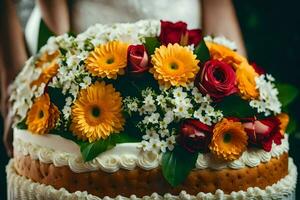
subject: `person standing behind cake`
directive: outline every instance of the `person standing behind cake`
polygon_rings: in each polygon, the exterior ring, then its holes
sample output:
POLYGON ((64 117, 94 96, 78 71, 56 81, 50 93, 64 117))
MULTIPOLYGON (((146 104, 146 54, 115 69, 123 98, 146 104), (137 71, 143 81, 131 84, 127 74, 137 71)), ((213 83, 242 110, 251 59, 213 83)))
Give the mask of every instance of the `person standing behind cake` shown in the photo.
MULTIPOLYGON (((95 23, 110 24, 118 22, 134 22, 143 19, 160 19, 174 22, 179 21, 183 21, 187 23, 190 29, 198 28, 202 28, 204 36, 208 34, 217 36, 221 35, 236 42, 240 54, 246 56, 246 52, 233 5, 232 0, 138 0, 75 0, 71 1, 63 0, 38 0, 25 29, 25 37, 30 54, 34 54, 37 50, 37 41, 39 26, 41 18, 43 19, 51 31, 58 35, 67 32, 71 30, 76 33, 80 33, 95 23)), ((13 80, 20 68, 24 63, 28 56, 26 50, 21 30, 14 7, 10 0, 4 0, 4 10, 1 14, 0 27, 2 31, 0 42, 0 65, 2 85, 2 94, 1 99, 2 105, 1 112, 6 116, 5 129, 3 139, 8 155, 12 155, 12 142, 11 120, 7 114, 7 109, 8 105, 7 101, 8 97, 7 87, 13 80)))

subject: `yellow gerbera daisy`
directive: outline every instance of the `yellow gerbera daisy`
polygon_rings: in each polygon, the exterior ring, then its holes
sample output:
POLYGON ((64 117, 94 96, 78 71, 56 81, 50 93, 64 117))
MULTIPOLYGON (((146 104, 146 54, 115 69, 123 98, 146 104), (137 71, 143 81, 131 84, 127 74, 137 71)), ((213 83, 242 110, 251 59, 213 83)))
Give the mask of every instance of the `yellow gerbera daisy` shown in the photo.
POLYGON ((81 90, 77 99, 72 107, 72 122, 70 128, 73 133, 79 138, 91 142, 101 139, 107 138, 110 134, 119 132, 123 130, 123 126, 125 122, 122 113, 122 98, 119 92, 116 92, 114 88, 111 84, 106 85, 104 82, 97 82, 86 89, 81 90))
POLYGON ((118 41, 111 41, 94 49, 85 61, 86 67, 89 72, 94 76, 98 76, 102 78, 106 77, 110 79, 116 79, 117 75, 119 74, 121 75, 125 73, 124 69, 127 65, 127 54, 128 44, 118 41))
POLYGON ((206 44, 210 52, 211 58, 216 60, 220 60, 225 62, 229 64, 235 68, 233 69, 237 69, 241 67, 244 63, 248 63, 247 59, 236 52, 232 50, 225 46, 211 42, 206 42, 206 44))
POLYGON ((162 46, 156 49, 153 56, 152 55, 152 60, 153 68, 150 69, 150 72, 153 73, 154 77, 158 81, 161 86, 168 88, 171 86, 185 86, 189 83, 193 81, 196 75, 199 70, 199 65, 198 67, 199 60, 197 60, 195 55, 186 47, 181 46, 177 44, 170 44, 167 46, 162 46))
POLYGON ((242 98, 247 100, 256 99, 259 95, 259 93, 256 87, 255 77, 259 76, 258 75, 250 64, 246 64, 236 70, 236 75, 237 85, 239 89, 239 92, 242 98))
POLYGON ((35 99, 34 103, 31 108, 28 112, 27 115, 26 123, 30 132, 34 134, 46 134, 52 129, 55 127, 56 123, 59 118, 59 111, 57 107, 53 104, 50 101, 49 94, 45 94, 35 99))
POLYGON ((212 153, 218 158, 228 161, 237 160, 244 151, 246 149, 248 136, 247 135, 242 124, 242 123, 229 120, 225 118, 222 121, 216 124, 213 130, 213 135, 211 143, 209 147, 212 153))

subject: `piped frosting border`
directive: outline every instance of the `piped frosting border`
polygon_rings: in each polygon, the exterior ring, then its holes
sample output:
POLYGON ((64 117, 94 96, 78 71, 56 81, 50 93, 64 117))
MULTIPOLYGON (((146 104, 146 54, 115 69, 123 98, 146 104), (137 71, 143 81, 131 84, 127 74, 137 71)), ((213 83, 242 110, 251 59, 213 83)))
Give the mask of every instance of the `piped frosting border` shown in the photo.
MULTIPOLYGON (((84 162, 80 153, 79 147, 74 142, 65 139, 57 135, 48 135, 44 136, 31 134, 27 131, 16 129, 14 131, 14 142, 15 152, 25 156, 29 155, 32 159, 39 160, 44 163, 53 163, 55 167, 65 166, 69 166, 72 171, 77 173, 101 170, 110 173, 123 169, 131 170, 137 167, 147 170, 150 170, 156 168, 160 165, 161 156, 159 154, 152 152, 144 152, 139 147, 139 143, 129 143, 119 144, 112 149, 101 154, 90 162, 84 162)), ((239 169, 246 167, 254 167, 262 163, 268 162, 272 157, 278 157, 289 150, 288 138, 286 135, 281 145, 273 145, 272 151, 268 152, 258 149, 249 149, 243 153, 239 159, 231 162, 222 162, 215 160, 211 154, 199 154, 195 168, 198 169, 206 169, 208 168, 218 170, 226 168, 239 169)))
MULTIPOLYGON (((215 194, 209 193, 205 193, 199 192, 196 196, 187 194, 184 190, 177 196, 166 194, 162 196, 154 192, 151 196, 146 196, 139 198, 133 195, 128 198, 121 196, 117 196, 116 198, 104 197, 103 200, 136 200, 140 199, 145 200, 163 199, 186 200, 196 200, 205 199, 209 200, 218 199, 230 199, 234 200, 239 199, 260 199, 264 198, 271 199, 279 199, 284 198, 288 199, 293 193, 296 187, 297 175, 297 168, 293 162, 292 158, 289 158, 289 173, 288 175, 271 186, 268 186, 263 190, 257 187, 253 188, 249 188, 245 191, 232 192, 231 194, 226 194, 221 190, 217 190, 215 194)), ((14 161, 12 158, 6 168, 8 185, 8 199, 55 199, 74 199, 101 200, 101 198, 91 195, 86 192, 78 191, 74 193, 69 193, 66 189, 62 188, 58 190, 52 187, 52 186, 36 183, 31 180, 21 176, 17 174, 14 168, 14 161)))

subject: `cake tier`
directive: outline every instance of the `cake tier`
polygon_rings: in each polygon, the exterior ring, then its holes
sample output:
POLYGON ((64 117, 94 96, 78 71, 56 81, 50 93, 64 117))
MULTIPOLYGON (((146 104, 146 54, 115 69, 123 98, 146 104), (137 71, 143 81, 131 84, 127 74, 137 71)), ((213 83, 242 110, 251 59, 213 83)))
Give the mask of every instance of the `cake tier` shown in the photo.
POLYGON ((183 190, 192 195, 196 195, 200 192, 209 193, 214 193, 219 189, 228 194, 234 191, 246 190, 250 187, 258 187, 262 189, 277 182, 288 174, 288 154, 286 152, 278 158, 272 158, 268 163, 264 163, 252 168, 247 167, 237 170, 228 169, 216 170, 207 169, 201 170, 193 170, 183 184, 177 187, 171 187, 164 179, 160 168, 145 170, 138 168, 131 170, 127 170, 121 169, 113 173, 107 173, 102 171, 98 171, 79 173, 75 173, 68 167, 56 167, 52 164, 46 164, 36 160, 32 160, 29 156, 15 155, 15 168, 18 174, 31 179, 36 182, 51 185, 56 189, 65 188, 71 192, 82 191, 86 191, 91 194, 101 197, 108 196, 113 197, 120 195, 128 197, 133 194, 140 196, 150 195, 155 192, 161 195, 168 193, 177 195, 183 190))
MULTIPOLYGON (((289 160, 288 175, 283 178, 273 185, 267 186, 264 190, 256 187, 252 188, 252 187, 244 191, 233 192, 229 194, 225 194, 222 190, 218 189, 215 193, 206 193, 200 192, 195 195, 189 195, 186 191, 182 191, 177 195, 166 194, 162 195, 155 193, 151 194, 151 196, 142 196, 141 199, 149 200, 160 199, 183 199, 188 200, 192 199, 196 200, 209 199, 207 200, 218 199, 229 199, 233 200, 240 199, 275 199, 292 200, 296 198, 294 193, 297 177, 297 170, 291 158, 289 160)), ((65 200, 74 199, 87 199, 100 200, 100 198, 82 191, 71 192, 63 188, 56 189, 50 185, 47 186, 18 175, 14 167, 14 160, 11 160, 7 167, 8 197, 8 199, 12 199, 16 200, 21 199, 67 199, 65 200)), ((104 197, 105 200, 109 200, 116 199, 121 200, 126 199, 135 200, 139 199, 135 193, 128 198, 119 195, 115 198, 104 197)), ((40 162, 35 161, 31 162, 38 166, 40 162)), ((22 161, 30 160, 24 157, 22 161)), ((53 165, 51 169, 57 169, 53 165)), ((284 159, 286 159, 286 155, 283 155, 284 159)), ((84 183, 79 184, 84 186, 84 183)), ((104 186, 109 188, 109 185, 104 186)), ((84 182, 87 179, 83 179, 84 182)), ((102 180, 101 176, 100 180, 102 180)))

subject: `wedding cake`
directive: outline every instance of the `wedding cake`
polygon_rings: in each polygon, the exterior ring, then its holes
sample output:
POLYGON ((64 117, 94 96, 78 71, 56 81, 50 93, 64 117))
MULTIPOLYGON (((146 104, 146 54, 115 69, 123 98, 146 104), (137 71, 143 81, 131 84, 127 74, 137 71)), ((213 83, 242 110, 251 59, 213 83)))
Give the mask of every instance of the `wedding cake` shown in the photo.
POLYGON ((247 59, 237 53, 235 43, 222 37, 202 36, 200 29, 189 30, 186 23, 148 20, 135 23, 107 25, 98 24, 76 36, 67 34, 56 37, 50 37, 46 45, 40 49, 39 53, 29 59, 11 87, 11 112, 14 116, 14 157, 7 165, 8 199, 186 199, 293 199, 296 185, 297 171, 292 159, 288 155, 288 128, 289 116, 284 112, 292 97, 288 91, 294 88, 286 84, 275 84, 275 78, 255 64, 250 64, 247 59))

